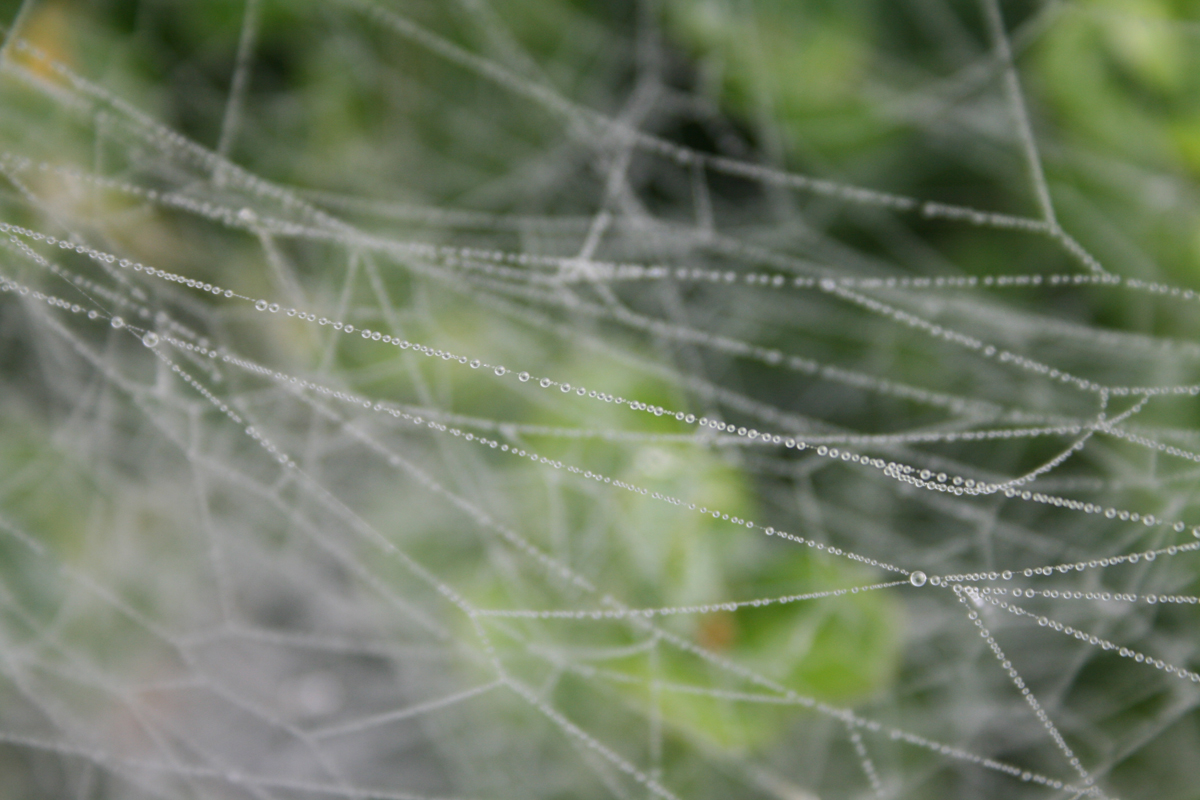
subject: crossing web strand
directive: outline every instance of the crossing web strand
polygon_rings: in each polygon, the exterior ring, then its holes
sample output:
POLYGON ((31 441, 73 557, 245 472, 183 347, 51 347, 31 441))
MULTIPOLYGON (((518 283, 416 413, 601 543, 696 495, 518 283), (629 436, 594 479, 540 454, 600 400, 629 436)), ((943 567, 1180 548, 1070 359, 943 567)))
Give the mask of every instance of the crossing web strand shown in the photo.
POLYGON ((88 3, 76 0, 13 0, 0 9, 0 798, 508 799, 513 798, 1195 798, 1200 727, 1200 316, 1200 227, 1197 22, 1162 0, 1105 4, 938 0, 845 3, 751 0, 389 0, 88 3))

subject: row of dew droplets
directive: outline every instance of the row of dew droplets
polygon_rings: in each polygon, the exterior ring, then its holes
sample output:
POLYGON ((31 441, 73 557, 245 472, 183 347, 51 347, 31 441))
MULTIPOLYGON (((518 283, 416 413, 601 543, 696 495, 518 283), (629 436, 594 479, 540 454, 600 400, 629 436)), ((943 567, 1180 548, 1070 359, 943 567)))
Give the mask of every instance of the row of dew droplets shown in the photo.
MULTIPOLYGON (((1109 518, 1140 520, 1147 526, 1170 525, 1175 531, 1182 531, 1184 523, 1164 521, 1152 515, 1057 498, 1039 493, 1021 492, 1002 484, 976 484, 973 480, 922 470, 901 464, 863 457, 858 454, 821 445, 814 450, 820 456, 863 463, 883 470, 893 478, 924 488, 961 494, 989 494, 1002 490, 1007 497, 1063 505, 1090 513, 1102 513, 1109 518)), ((722 422, 692 415, 580 387, 573 387, 576 395, 625 405, 660 416, 667 415, 685 423, 711 427, 731 435, 802 450, 811 446, 793 437, 765 434, 743 427, 733 428, 722 422)), ((362 338, 394 345, 404 349, 412 348, 429 356, 468 365, 474 368, 489 367, 499 378, 514 373, 523 383, 533 379, 527 371, 516 373, 504 366, 491 364, 366 329, 359 332, 362 338)), ((251 301, 242 295, 149 267, 82 246, 73 246, 76 250, 97 259, 131 267, 155 278, 193 285, 206 291, 251 301)), ((345 333, 352 333, 356 330, 353 325, 290 308, 285 313, 308 322, 331 326, 345 333)), ((573 391, 570 385, 544 376, 536 382, 543 388, 557 387, 564 393, 573 391)), ((253 302, 256 310, 272 313, 282 310, 279 304, 260 299, 253 302)), ((148 347, 158 343, 158 335, 148 331, 148 347)), ((31 231, 11 226, 18 232, 30 236, 36 235, 31 231)))

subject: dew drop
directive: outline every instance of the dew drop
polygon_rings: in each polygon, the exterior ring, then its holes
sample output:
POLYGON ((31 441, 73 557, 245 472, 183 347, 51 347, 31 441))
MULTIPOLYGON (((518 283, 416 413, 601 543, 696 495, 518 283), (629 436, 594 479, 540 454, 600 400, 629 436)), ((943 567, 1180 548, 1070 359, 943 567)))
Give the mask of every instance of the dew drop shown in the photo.
POLYGON ((507 369, 503 366, 498 366, 494 368, 494 373, 498 376, 503 376, 507 373, 507 369))
POLYGON ((143 344, 147 347, 154 348, 159 342, 159 338, 158 334, 152 331, 148 331, 143 335, 142 340, 143 344))
POLYGON ((266 300, 258 300, 255 305, 256 310, 260 311, 264 311, 268 309, 268 304, 266 300))
POLYGON ((552 385, 552 381, 548 378, 543 378, 540 382, 541 388, 548 388, 552 385))
POLYGON ((481 361, 477 359, 470 361, 470 367, 474 369, 478 369, 481 365, 481 361))
POLYGON ((120 316, 113 316, 110 321, 110 325, 115 329, 120 329, 124 327, 125 323, 124 319, 120 316))
POLYGON ((527 382, 531 377, 528 372, 522 372, 518 375, 518 379, 523 382, 527 382))
POLYGON ((926 574, 922 571, 917 571, 911 572, 909 580, 914 587, 920 587, 926 584, 927 578, 926 574))

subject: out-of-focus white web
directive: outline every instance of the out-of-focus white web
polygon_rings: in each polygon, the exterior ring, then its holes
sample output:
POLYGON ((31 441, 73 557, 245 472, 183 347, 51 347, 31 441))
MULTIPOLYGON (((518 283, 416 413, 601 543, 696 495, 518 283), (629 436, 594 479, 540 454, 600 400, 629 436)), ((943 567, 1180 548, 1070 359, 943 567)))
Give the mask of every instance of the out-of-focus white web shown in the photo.
MULTIPOLYGON (((199 533, 163 557, 123 569, 142 523, 114 508, 95 509, 85 539, 110 537, 97 563, 78 563, 43 532, 0 515, 0 538, 61 596, 51 617, 6 577, 0 585, 0 743, 32 757, 53 756, 81 798, 107 787, 130 796, 429 798, 466 784, 498 797, 528 790, 493 761, 430 768, 432 740, 452 762, 457 725, 499 728, 493 746, 542 778, 547 793, 582 784, 615 797, 687 798, 692 781, 674 751, 689 750, 738 791, 809 798, 804 778, 748 746, 727 752, 674 727, 665 709, 692 697, 734 718, 743 710, 775 706, 828 731, 824 742, 860 767, 845 796, 914 797, 947 764, 1013 794, 1112 797, 1105 775, 1196 708, 1195 637, 1147 630, 1148 611, 1195 605, 1186 570, 1200 544, 1184 518, 1200 448, 1192 427, 1138 421, 1160 404, 1197 396, 1196 346, 1047 320, 1005 304, 1005 293, 1057 289, 1200 302, 1196 292, 1107 269, 1060 225, 1018 75, 1018 50, 1054 20, 1039 14, 1026 31, 1008 32, 997 0, 981 0, 992 44, 959 79, 979 87, 998 74, 1039 213, 1033 218, 932 202, 690 149, 653 132, 664 105, 702 102, 666 84, 655 4, 640 3, 636 81, 613 116, 564 95, 484 0, 461 0, 458 13, 482 26, 486 53, 476 53, 377 0, 340 0, 335 10, 462 69, 484 85, 554 115, 598 182, 591 215, 497 214, 386 203, 275 184, 231 161, 244 125, 265 2, 246 0, 216 149, 185 138, 20 36, 37 4, 25 0, 0 45, 2 79, 42 97, 147 170, 120 176, 13 145, 0 154, 5 187, 0 286, 6 315, 21 316, 43 380, 72 402, 51 449, 74 467, 94 466, 111 447, 148 453, 146 493, 154 493, 156 463, 178 492, 145 507, 199 533), (870 257, 804 258, 722 221, 708 178, 721 175, 842 204, 1054 241, 1080 272, 912 276, 870 257), (798 691, 785 679, 682 634, 670 623, 800 604, 832 604, 878 592, 910 607, 912 663, 922 672, 905 690, 944 689, 928 718, 900 695, 845 708, 798 691), (655 605, 622 596, 590 559, 605 549, 603 513, 634 497, 686 520, 717 520, 731 537, 768 537, 864 577, 832 588, 795 585, 777 593, 655 605), (55 204, 52 181, 96 202, 109 197, 200 221, 257 247, 259 297, 166 268, 55 204), (581 447, 559 457, 561 443, 720 453, 751 475, 795 481, 790 524, 678 495, 651 475, 634 480, 581 447), (843 365, 826 354, 782 351, 767 333, 798 310, 839 331, 863 326, 992 379, 1039 387, 1026 395, 906 377, 887 363, 843 365), (1100 652, 1113 654, 1171 700, 1157 722, 1096 744, 1066 694, 1100 652), (738 385, 711 365, 740 362, 869 401, 918 407, 908 427, 857 431, 738 385), (595 385, 570 384, 565 365, 527 353, 462 352, 455 326, 441 324, 433 290, 451 294, 475 315, 596 356, 595 385), (816 488, 825 473, 848 471, 855 481, 957 524, 968 535, 925 545, 816 488), (499 589, 491 601, 473 598, 466 578, 413 535, 437 515, 447 553, 479 547, 499 589), (670 170, 689 198, 689 222, 655 217, 641 196, 635 168, 670 170), (365 479, 421 498, 411 530, 382 528, 354 485, 365 479), (968 463, 948 447, 1048 439, 1056 443, 1033 465, 968 463), (560 412, 587 422, 539 424, 458 411, 458 385, 559 420, 560 412), (132 664, 72 629, 89 612, 110 620, 146 659, 132 664), (1093 341, 1121 357, 1129 381, 1089 376, 1073 353, 1093 341), (639 379, 660 381, 695 401, 702 414, 636 395, 639 379), (325 249, 330 292, 313 279, 294 243, 325 249), (972 703, 1009 721, 1013 747, 991 740, 972 703), (387 377, 405 381, 416 404, 357 388, 387 377), (1061 473, 1084 454, 1111 466, 1102 479, 1061 473), (523 469, 545 494, 509 498, 505 482, 523 469), (999 754, 1049 746, 1055 756, 1034 768, 999 754), (307 371, 284 340, 302 336, 321 356, 307 371), (373 359, 387 347, 385 366, 338 367, 340 352, 373 359), (1135 484, 1169 498, 1151 509, 1121 491, 1135 484), (534 717, 551 733, 551 743, 518 741, 534 717), (743 305, 703 306, 689 290, 723 294, 743 305), (616 646, 592 635, 617 625, 634 643, 616 646), (1052 681, 1036 648, 1043 643, 1060 658, 1052 681), (685 683, 665 663, 681 657, 696 666, 685 683), (599 702, 626 721, 620 732, 594 712, 599 702), (1116 538, 1086 535, 1100 523, 1128 528, 1116 538), (402 298, 387 287, 397 273, 416 287, 402 298), (1058 351, 1037 340, 1051 332, 1075 343, 1058 351), (570 506, 589 502, 598 518, 578 522, 570 506), (1170 367, 1140 370, 1148 347, 1170 367), (648 432, 639 413, 677 424, 648 432), (636 301, 628 288, 653 292, 661 306, 636 301), (356 224, 365 213, 405 229, 356 224), (983 659, 986 665, 964 682, 957 673, 983 659), (547 515, 548 538, 525 515, 547 515), (951 640, 957 662, 934 657, 951 640), (644 656, 645 672, 620 667, 644 656)), ((0 486, 0 507, 30 481, 21 472, 0 486)))

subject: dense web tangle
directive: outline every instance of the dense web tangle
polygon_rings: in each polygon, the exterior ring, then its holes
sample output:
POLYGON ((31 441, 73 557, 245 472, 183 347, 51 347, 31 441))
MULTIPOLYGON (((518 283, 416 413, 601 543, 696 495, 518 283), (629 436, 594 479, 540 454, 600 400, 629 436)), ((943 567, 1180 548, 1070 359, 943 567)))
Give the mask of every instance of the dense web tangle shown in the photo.
POLYGON ((1199 599, 1200 363, 1195 121, 1167 116, 1178 159, 1128 146, 1117 130, 1159 141, 1139 116, 1114 124, 1090 70, 1154 83, 1159 109, 1196 97, 1196 26, 1161 4, 975 2, 823 3, 734 0, 632 0, 594 6, 567 0, 387 0, 80 3, 28 0, 3 7, 0 85, 0 798, 623 798, 1194 797, 1200 729, 1199 599), (1113 62, 1081 66, 1071 58, 1095 49, 1113 62))

